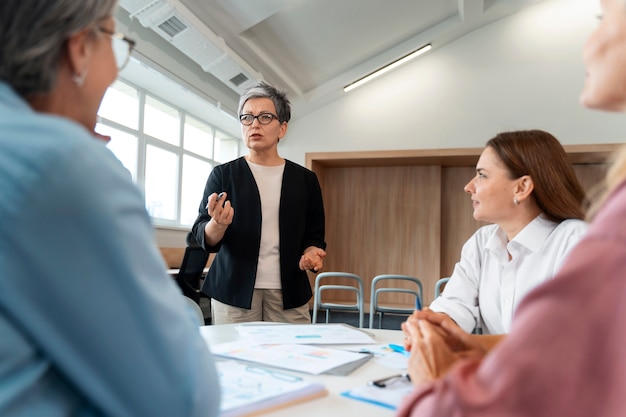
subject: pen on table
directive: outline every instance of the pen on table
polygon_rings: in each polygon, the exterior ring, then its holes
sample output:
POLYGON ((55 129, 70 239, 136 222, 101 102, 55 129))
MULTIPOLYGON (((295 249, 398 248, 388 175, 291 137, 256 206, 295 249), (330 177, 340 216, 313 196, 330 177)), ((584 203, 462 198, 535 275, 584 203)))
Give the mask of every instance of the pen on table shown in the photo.
POLYGON ((390 348, 396 352, 400 353, 405 356, 410 356, 410 352, 404 349, 404 347, 396 344, 388 344, 389 348, 390 348))
POLYGON ((390 381, 397 380, 395 379, 405 378, 409 381, 411 380, 409 374, 407 373, 402 373, 404 374, 399 374, 376 380, 368 381, 368 385, 377 387, 382 388, 386 387, 390 381))

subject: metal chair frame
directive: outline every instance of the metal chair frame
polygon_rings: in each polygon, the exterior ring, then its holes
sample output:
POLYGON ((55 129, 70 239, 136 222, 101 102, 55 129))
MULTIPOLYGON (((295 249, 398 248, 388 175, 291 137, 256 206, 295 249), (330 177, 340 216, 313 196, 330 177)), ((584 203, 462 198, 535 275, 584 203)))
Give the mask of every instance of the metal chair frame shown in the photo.
POLYGON ((364 297, 363 282, 362 278, 355 274, 342 272, 326 272, 318 274, 315 281, 314 299, 312 323, 317 323, 317 313, 319 309, 326 309, 326 323, 329 323, 330 314, 330 310, 355 311, 359 313, 359 327, 362 328, 364 320, 364 297), (342 290, 354 292, 356 296, 356 301, 354 304, 346 303, 329 303, 322 302, 322 292, 328 290, 342 290), (350 279, 356 281, 357 286, 349 285, 340 285, 334 284, 320 285, 323 279, 338 277, 350 279))
POLYGON ((442 287, 444 287, 446 283, 450 280, 450 277, 440 278, 436 283, 434 293, 434 299, 438 298, 441 294, 443 292, 442 287))
POLYGON ((391 274, 385 274, 374 277, 371 283, 370 309, 369 320, 369 327, 373 329, 374 316, 377 312, 379 316, 379 328, 382 328, 382 322, 384 313, 399 314, 404 314, 408 315, 412 314, 415 308, 405 308, 384 306, 379 304, 379 297, 381 293, 402 293, 411 295, 415 297, 415 306, 421 308, 423 305, 423 287, 421 281, 417 278, 405 275, 391 274), (394 280, 416 283, 417 290, 405 288, 391 287, 376 288, 378 283, 385 280, 389 281, 394 280))

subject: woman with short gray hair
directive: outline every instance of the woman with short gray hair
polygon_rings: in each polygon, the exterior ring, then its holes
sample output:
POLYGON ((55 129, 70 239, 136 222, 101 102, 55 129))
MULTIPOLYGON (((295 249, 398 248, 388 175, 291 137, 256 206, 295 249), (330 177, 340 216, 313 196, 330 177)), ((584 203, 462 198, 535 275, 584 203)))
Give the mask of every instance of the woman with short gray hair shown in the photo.
POLYGON ((135 42, 116 32, 114 18, 115 0, 4 0, 0 1, 0 217, 0 416, 218 416, 220 393, 215 365, 198 330, 198 322, 168 274, 153 239, 153 230, 140 193, 126 171, 94 131, 98 108, 105 92, 127 61, 135 42))
POLYGON ((240 98, 239 111, 243 140, 249 150, 248 155, 216 167, 209 176, 199 208, 199 214, 191 230, 207 252, 217 252, 201 290, 212 298, 212 316, 214 324, 221 324, 252 321, 267 321, 309 324, 311 320, 308 305, 312 292, 306 270, 317 272, 322 268, 326 245, 324 238, 325 220, 321 189, 315 173, 281 157, 278 152, 278 143, 286 133, 291 114, 286 93, 264 82, 259 82, 244 92, 240 98))

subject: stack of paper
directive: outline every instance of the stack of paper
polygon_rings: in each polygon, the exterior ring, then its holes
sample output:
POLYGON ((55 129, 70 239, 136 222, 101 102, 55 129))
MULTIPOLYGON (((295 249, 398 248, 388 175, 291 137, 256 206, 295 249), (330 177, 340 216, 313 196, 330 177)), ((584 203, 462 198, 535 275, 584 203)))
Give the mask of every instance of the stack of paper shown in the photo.
POLYGON ((216 362, 222 393, 221 400, 220 417, 241 417, 254 415, 326 395, 327 391, 323 385, 319 383, 306 381, 299 377, 258 366, 242 364, 234 361, 216 362))
POLYGON ((342 324, 291 325, 254 325, 243 325, 237 326, 237 330, 242 338, 251 339, 258 344, 268 343, 269 344, 285 343, 296 344, 373 344, 377 342, 367 333, 354 327, 342 324))
POLYGON ((275 366, 285 369, 313 374, 326 373, 337 368, 354 362, 363 363, 373 356, 371 354, 347 351, 318 346, 285 344, 260 344, 254 343, 249 340, 239 340, 237 341, 211 345, 210 349, 213 354, 239 360, 253 362, 271 366, 275 366))

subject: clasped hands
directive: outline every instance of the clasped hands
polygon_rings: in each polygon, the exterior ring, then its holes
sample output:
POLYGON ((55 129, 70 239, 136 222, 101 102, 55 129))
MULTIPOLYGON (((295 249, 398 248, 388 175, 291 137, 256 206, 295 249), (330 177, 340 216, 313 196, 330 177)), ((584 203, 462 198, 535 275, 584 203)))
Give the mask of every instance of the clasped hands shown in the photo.
POLYGON ((431 381, 442 376, 457 362, 462 359, 472 357, 482 358, 487 352, 484 346, 469 334, 464 331, 446 314, 434 312, 427 308, 416 311, 401 325, 404 335, 404 348, 411 353, 408 364, 408 373, 415 384, 431 381))

